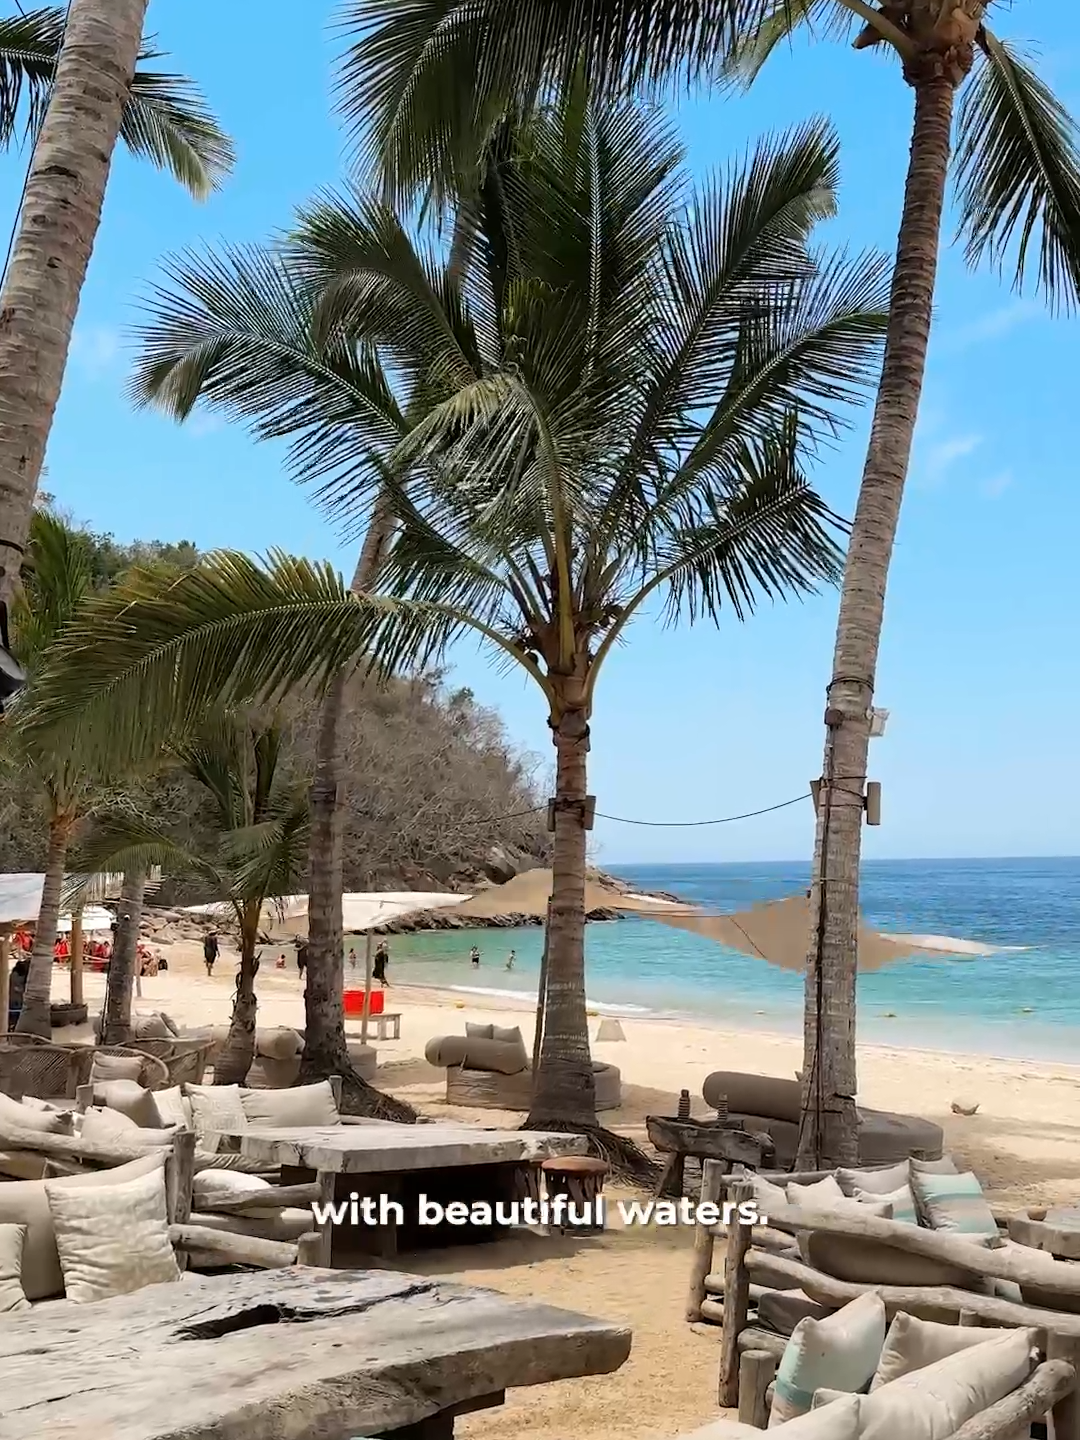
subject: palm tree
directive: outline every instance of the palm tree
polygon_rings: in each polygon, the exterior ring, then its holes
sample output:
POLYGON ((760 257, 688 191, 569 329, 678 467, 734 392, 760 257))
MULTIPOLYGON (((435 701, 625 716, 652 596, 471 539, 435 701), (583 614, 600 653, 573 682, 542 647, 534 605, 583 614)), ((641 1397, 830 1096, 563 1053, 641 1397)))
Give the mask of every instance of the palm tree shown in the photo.
MULTIPOLYGON (((233 166, 234 148, 192 80, 152 68, 167 55, 144 40, 122 115, 120 138, 131 153, 168 172, 198 200, 204 200, 218 188, 233 166)), ((20 138, 32 142, 40 131, 64 34, 64 9, 48 6, 0 18, 0 146, 7 148, 20 138)))
POLYGON ((130 803, 108 809, 97 816, 92 834, 80 850, 81 868, 89 873, 147 874, 156 867, 198 880, 212 898, 233 909, 240 945, 240 962, 229 1034, 214 1072, 215 1084, 242 1084, 254 1058, 257 1003, 255 990, 261 917, 266 902, 294 892, 304 869, 308 819, 305 791, 287 771, 282 754, 282 729, 279 721, 257 722, 237 714, 217 715, 194 735, 167 748, 166 759, 204 795, 207 806, 206 822, 211 838, 179 834, 130 803))
MULTIPOLYGON (((79 825, 100 792, 97 781, 68 748, 36 743, 33 737, 20 729, 17 708, 0 732, 6 762, 32 772, 40 785, 45 802, 48 839, 42 898, 18 1031, 50 1037, 50 1007, 54 952, 68 854, 79 825)), ((37 509, 33 517, 23 587, 17 597, 14 612, 14 649, 33 683, 62 632, 93 587, 92 554, 89 538, 47 510, 37 509)))
POLYGON ((597 86, 619 88, 720 73, 751 79, 774 49, 801 26, 823 36, 856 32, 855 48, 887 53, 913 92, 914 116, 883 366, 844 576, 831 680, 827 692, 825 759, 814 855, 812 922, 804 1024, 804 1114, 800 1159, 809 1164, 852 1163, 857 1149, 855 1015, 856 934, 864 784, 886 585, 925 372, 946 188, 952 164, 968 260, 1014 264, 1017 283, 1033 265, 1041 288, 1052 301, 1073 302, 1080 287, 1080 162, 1075 124, 1059 100, 1014 48, 986 27, 989 0, 740 0, 683 5, 658 0, 412 0, 406 24, 394 0, 352 0, 345 13, 357 36, 344 61, 345 112, 363 136, 365 156, 396 194, 434 188, 437 195, 474 183, 478 157, 508 104, 526 108, 583 63, 597 86))
POLYGON ((141 387, 181 399, 199 393, 254 422, 260 433, 292 434, 294 463, 339 512, 359 516, 381 496, 397 523, 372 589, 353 596, 330 570, 278 555, 265 567, 234 553, 214 557, 164 591, 147 576, 85 613, 82 626, 96 635, 93 673, 73 635, 38 723, 76 722, 83 745, 139 749, 146 713, 178 706, 188 716, 227 693, 254 697, 365 663, 392 669, 430 662, 454 639, 470 633, 531 678, 542 694, 555 747, 556 773, 547 1017, 529 1124, 596 1130, 584 987, 584 899, 589 731, 599 673, 635 617, 652 607, 676 615, 745 618, 759 600, 803 594, 839 574, 832 515, 804 479, 803 464, 871 375, 884 322, 885 273, 880 261, 811 252, 807 239, 836 185, 835 142, 824 125, 766 141, 725 179, 694 192, 681 168, 681 149, 656 114, 633 106, 594 106, 579 84, 492 159, 481 204, 462 206, 451 251, 413 240, 390 207, 356 193, 308 209, 284 259, 235 254, 195 263, 179 293, 162 297, 139 375, 141 387), (302 293, 325 350, 319 389, 280 337, 302 293), (384 452, 385 402, 364 412, 341 378, 361 374, 371 396, 376 373, 399 388, 406 433, 384 452), (227 343, 242 304, 249 330, 263 316, 280 341, 241 351, 227 343))
POLYGON ((6 23, 7 41, 24 41, 27 49, 0 59, 0 142, 11 137, 21 91, 29 86, 31 123, 36 138, 15 242, 0 295, 0 518, 0 605, 11 600, 52 421, 60 395, 79 299, 99 225, 113 153, 122 131, 131 147, 172 168, 196 193, 208 193, 231 165, 231 148, 198 97, 186 84, 161 75, 144 74, 134 101, 133 88, 148 0, 72 0, 64 26, 48 11, 6 23), (55 61, 46 90, 40 76, 43 52, 50 48, 55 61))
POLYGON ((138 939, 147 882, 146 872, 139 867, 124 873, 115 935, 109 969, 101 1029, 101 1042, 108 1045, 122 1044, 131 1036, 131 1005, 138 954, 138 939))

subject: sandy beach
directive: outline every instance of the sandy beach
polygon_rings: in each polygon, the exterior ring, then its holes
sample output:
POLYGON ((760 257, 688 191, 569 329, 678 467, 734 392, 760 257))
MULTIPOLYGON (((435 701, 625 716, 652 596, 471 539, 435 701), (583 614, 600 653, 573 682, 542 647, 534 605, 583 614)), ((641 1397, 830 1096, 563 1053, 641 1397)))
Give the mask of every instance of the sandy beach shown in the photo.
MULTIPOLYGON (((413 1267, 621 1321, 634 1330, 634 1353, 621 1371, 612 1376, 515 1392, 503 1408, 460 1421, 461 1434, 499 1440, 560 1440, 571 1434, 588 1434, 595 1440, 655 1440, 691 1429, 714 1417, 719 1330, 687 1326, 682 1317, 692 1236, 686 1229, 612 1229, 600 1239, 573 1242, 527 1237, 467 1251, 425 1253, 413 1267)), ((867 1046, 860 1047, 860 1101, 870 1106, 918 1113, 941 1123, 955 1157, 977 1172, 996 1203, 1018 1206, 1075 1198, 1080 1174, 1080 1067, 867 1046), (974 1117, 952 1115, 950 1101, 965 1096, 980 1103, 974 1117)), ((690 1089, 697 1113, 706 1114, 700 1087, 708 1072, 722 1068, 791 1076, 801 1061, 800 1038, 655 1019, 620 1017, 626 1041, 594 1045, 594 1054, 619 1066, 624 1080, 624 1106, 604 1117, 609 1126, 642 1138, 648 1113, 673 1113, 680 1088, 690 1089)), ((519 1024, 529 1043, 534 1016, 510 999, 391 985, 386 1008, 402 1012, 401 1040, 379 1043, 378 1083, 429 1115, 474 1120, 479 1124, 519 1123, 520 1115, 450 1109, 443 1103, 444 1073, 427 1065, 422 1054, 427 1040, 499 1011, 501 1022, 519 1024)), ((225 948, 213 979, 206 978, 197 946, 168 946, 169 972, 143 981, 139 1010, 164 1009, 183 1025, 227 1022, 231 1004, 235 956, 225 948)), ((302 990, 290 952, 289 969, 262 968, 259 977, 260 1025, 303 1025, 302 990)), ((87 975, 87 997, 93 1014, 103 989, 102 976, 87 975)), ((63 994, 64 980, 57 976, 56 999, 63 994)))

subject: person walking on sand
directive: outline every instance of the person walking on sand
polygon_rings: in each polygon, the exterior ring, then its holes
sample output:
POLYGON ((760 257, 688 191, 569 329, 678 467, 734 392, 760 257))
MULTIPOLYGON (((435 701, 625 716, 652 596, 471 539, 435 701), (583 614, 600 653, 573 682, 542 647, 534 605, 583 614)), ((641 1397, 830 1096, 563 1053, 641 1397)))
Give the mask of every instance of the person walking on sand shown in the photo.
POLYGON ((205 936, 203 947, 205 964, 208 978, 212 978, 213 968, 219 954, 219 943, 216 933, 212 931, 205 936))
POLYGON ((386 968, 389 961, 389 953, 387 944, 385 940, 381 940, 376 948, 373 960, 373 967, 372 978, 380 983, 383 989, 387 988, 389 983, 386 974, 386 968))
POLYGON ((306 940, 297 942, 297 964, 299 975, 302 982, 308 963, 308 945, 306 940))
POLYGON ((505 967, 507 971, 512 971, 516 960, 516 951, 511 949, 508 956, 505 967))
POLYGON ((348 958, 350 967, 353 971, 357 968, 358 960, 356 952, 354 948, 350 948, 348 958))
POLYGON ((479 968, 480 964, 480 952, 478 947, 475 944, 470 951, 470 961, 473 968, 479 968))

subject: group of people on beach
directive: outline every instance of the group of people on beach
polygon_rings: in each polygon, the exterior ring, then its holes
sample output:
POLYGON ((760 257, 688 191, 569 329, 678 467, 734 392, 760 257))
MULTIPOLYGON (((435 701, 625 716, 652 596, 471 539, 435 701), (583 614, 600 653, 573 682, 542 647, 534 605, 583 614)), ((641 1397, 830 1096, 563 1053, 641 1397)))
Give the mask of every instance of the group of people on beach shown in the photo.
MULTIPOLYGON (((481 952, 475 944, 470 951, 470 961, 473 968, 479 969, 481 961, 481 952)), ((516 951, 512 948, 509 952, 505 965, 506 971, 512 971, 516 962, 516 951)))

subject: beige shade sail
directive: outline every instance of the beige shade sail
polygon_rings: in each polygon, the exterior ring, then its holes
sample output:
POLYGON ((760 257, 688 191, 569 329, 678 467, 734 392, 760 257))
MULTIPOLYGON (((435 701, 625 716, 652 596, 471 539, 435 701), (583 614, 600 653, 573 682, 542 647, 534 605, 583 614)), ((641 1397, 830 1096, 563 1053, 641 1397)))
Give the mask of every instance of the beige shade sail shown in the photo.
MULTIPOLYGON (((763 903, 730 915, 711 915, 692 910, 652 910, 649 917, 671 926, 691 932, 790 971, 801 972, 805 970, 810 941, 811 917, 809 899, 804 893, 776 901, 763 903)), ((928 958, 951 954, 969 956, 990 953, 990 949, 963 940, 952 942, 946 937, 936 937, 934 946, 917 944, 914 938, 887 935, 870 928, 860 921, 858 935, 858 967, 860 971, 873 971, 900 960, 916 957, 928 958)))
MULTIPOLYGON (((518 914, 540 919, 545 918, 552 891, 552 871, 546 867, 522 872, 506 883, 477 892, 454 908, 454 915, 484 918, 518 914)), ((594 877, 586 877, 585 909, 587 914, 606 909, 653 913, 654 907, 602 882, 594 877)))

